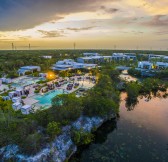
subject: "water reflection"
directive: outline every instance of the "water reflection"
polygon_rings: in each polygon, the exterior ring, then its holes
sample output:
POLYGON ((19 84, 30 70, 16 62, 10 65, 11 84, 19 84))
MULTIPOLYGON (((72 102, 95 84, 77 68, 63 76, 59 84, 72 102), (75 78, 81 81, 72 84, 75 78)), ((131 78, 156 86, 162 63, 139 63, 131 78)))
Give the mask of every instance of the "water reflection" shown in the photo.
POLYGON ((132 99, 128 97, 127 96, 125 106, 127 109, 127 111, 131 111, 134 110, 135 107, 139 102, 137 98, 133 99, 132 99))
MULTIPOLYGON (((108 134, 112 132, 117 129, 117 120, 119 119, 119 115, 118 114, 117 119, 110 120, 106 122, 95 132, 94 137, 95 137, 94 142, 96 144, 102 144, 107 140, 108 134)), ((83 151, 88 149, 90 147, 88 146, 82 146, 80 147, 79 147, 77 152, 74 156, 73 155, 69 161, 70 162, 78 162, 82 161, 80 159, 80 157, 83 151)))
POLYGON ((138 101, 130 102, 124 93, 121 97, 122 101, 120 105, 120 118, 117 120, 108 122, 99 129, 95 135, 95 141, 90 145, 79 150, 81 151, 77 153, 71 161, 72 162, 119 162, 168 162, 168 131, 167 127, 168 119, 168 100, 163 98, 165 96, 160 93, 155 95, 151 95, 151 100, 145 101, 146 99, 150 99, 150 96, 144 99, 144 96, 140 96, 138 101))
POLYGON ((126 97, 125 102, 125 106, 127 109, 127 111, 131 111, 135 109, 134 108, 138 105, 136 104, 139 104, 139 99, 141 99, 145 98, 144 100, 145 102, 149 102, 151 100, 155 98, 164 99, 166 99, 168 97, 168 93, 166 92, 157 91, 153 91, 149 94, 140 95, 138 98, 131 99, 133 98, 126 97))

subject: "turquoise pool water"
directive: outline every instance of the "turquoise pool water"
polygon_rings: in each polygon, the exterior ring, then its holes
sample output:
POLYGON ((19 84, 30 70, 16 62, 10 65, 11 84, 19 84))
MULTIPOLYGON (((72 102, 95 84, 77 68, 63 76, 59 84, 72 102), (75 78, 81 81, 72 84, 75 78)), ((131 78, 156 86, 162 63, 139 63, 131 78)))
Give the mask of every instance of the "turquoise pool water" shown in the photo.
POLYGON ((56 90, 49 92, 43 95, 39 95, 34 97, 34 99, 38 100, 39 101, 38 104, 43 105, 51 105, 51 102, 52 98, 53 98, 58 95, 61 94, 63 94, 63 90, 56 90))

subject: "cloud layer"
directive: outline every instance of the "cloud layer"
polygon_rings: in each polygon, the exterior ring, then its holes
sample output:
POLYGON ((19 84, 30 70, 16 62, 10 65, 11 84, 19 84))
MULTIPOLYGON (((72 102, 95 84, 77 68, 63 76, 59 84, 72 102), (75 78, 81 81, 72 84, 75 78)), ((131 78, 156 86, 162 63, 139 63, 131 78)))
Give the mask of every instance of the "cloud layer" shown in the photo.
MULTIPOLYGON (((1 22, 0 25, 0 29, 1 31, 26 29, 31 28, 38 25, 43 23, 46 22, 54 20, 58 20, 71 13, 74 13, 86 11, 96 11, 98 8, 99 4, 101 4, 103 0, 95 0, 92 2, 89 0, 69 0, 71 1, 63 0, 12 0, 0 0, 0 18, 1 22)), ((111 2, 110 1, 110 0, 104 0, 103 3, 111 2)))
MULTIPOLYGON (((142 44, 146 46, 150 44, 157 46, 164 46, 167 48, 166 42, 168 35, 168 0, 0 0, 0 48, 3 41, 7 44, 11 44, 11 42, 16 41, 24 43, 33 42, 38 46, 42 44, 47 46, 47 42, 43 42, 48 40, 48 47, 52 46, 52 42, 55 47, 55 41, 63 41, 63 44, 73 44, 68 42, 78 41, 84 48, 88 43, 88 46, 95 45, 98 47, 111 47, 111 44, 118 44, 122 46, 137 46, 137 44, 142 44), (166 40, 161 43, 159 44, 159 40, 166 40)), ((19 46, 25 46, 24 44, 19 46)))

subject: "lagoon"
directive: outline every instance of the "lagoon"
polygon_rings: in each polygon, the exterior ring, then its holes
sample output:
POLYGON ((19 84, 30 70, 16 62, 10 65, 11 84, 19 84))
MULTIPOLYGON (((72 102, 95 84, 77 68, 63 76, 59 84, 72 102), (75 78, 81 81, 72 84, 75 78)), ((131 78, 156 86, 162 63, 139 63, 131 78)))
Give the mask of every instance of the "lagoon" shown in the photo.
POLYGON ((148 102, 146 102, 145 98, 139 98, 139 103, 133 107, 127 107, 125 99, 127 94, 123 93, 121 96, 120 111, 119 116, 117 120, 108 121, 99 128, 95 134, 95 141, 90 145, 83 148, 79 148, 79 151, 72 157, 71 161, 90 162, 152 162, 167 162, 168 160, 168 107, 168 99, 160 98, 157 97, 153 98, 148 102))

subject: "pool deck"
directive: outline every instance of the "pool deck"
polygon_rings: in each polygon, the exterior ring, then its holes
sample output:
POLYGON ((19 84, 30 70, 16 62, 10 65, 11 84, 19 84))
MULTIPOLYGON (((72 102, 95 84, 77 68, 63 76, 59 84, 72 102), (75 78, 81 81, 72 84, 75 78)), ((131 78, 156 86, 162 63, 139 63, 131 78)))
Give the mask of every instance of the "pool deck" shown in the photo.
POLYGON ((0 86, 0 92, 1 90, 0 94, 5 92, 3 91, 4 89, 9 90, 9 89, 8 85, 3 84, 1 85, 0 86))
MULTIPOLYGON (((76 88, 72 88, 72 90, 67 90, 66 87, 67 89, 67 84, 68 84, 72 81, 68 80, 68 83, 58 88, 57 86, 54 90, 58 90, 60 89, 64 90, 64 92, 69 94, 75 92, 73 91, 77 91, 80 88, 84 88, 89 89, 93 87, 94 87, 95 84, 90 80, 85 78, 89 75, 84 75, 86 76, 81 76, 82 79, 79 81, 77 80, 78 76, 72 77, 75 79, 74 82, 75 83, 79 83, 79 86, 76 88)), ((35 110, 40 109, 40 107, 44 107, 43 106, 45 107, 45 105, 40 105, 38 100, 34 99, 35 96, 40 94, 41 93, 37 94, 34 94, 34 90, 36 90, 32 87, 34 86, 32 85, 26 87, 30 90, 29 96, 25 99, 23 99, 23 102, 28 105, 35 105, 35 110)), ((58 79, 48 82, 48 84, 52 83, 54 81, 58 81, 62 79, 61 77, 60 79, 58 79)), ((49 91, 50 92, 53 90, 49 91)))
POLYGON ((41 77, 36 77, 24 76, 20 76, 20 77, 13 79, 12 80, 13 85, 12 86, 16 88, 17 87, 26 87, 34 84, 38 81, 39 81, 41 77))
POLYGON ((35 98, 28 97, 30 98, 27 98, 23 100, 26 105, 33 105, 39 102, 40 101, 33 99, 35 98))

